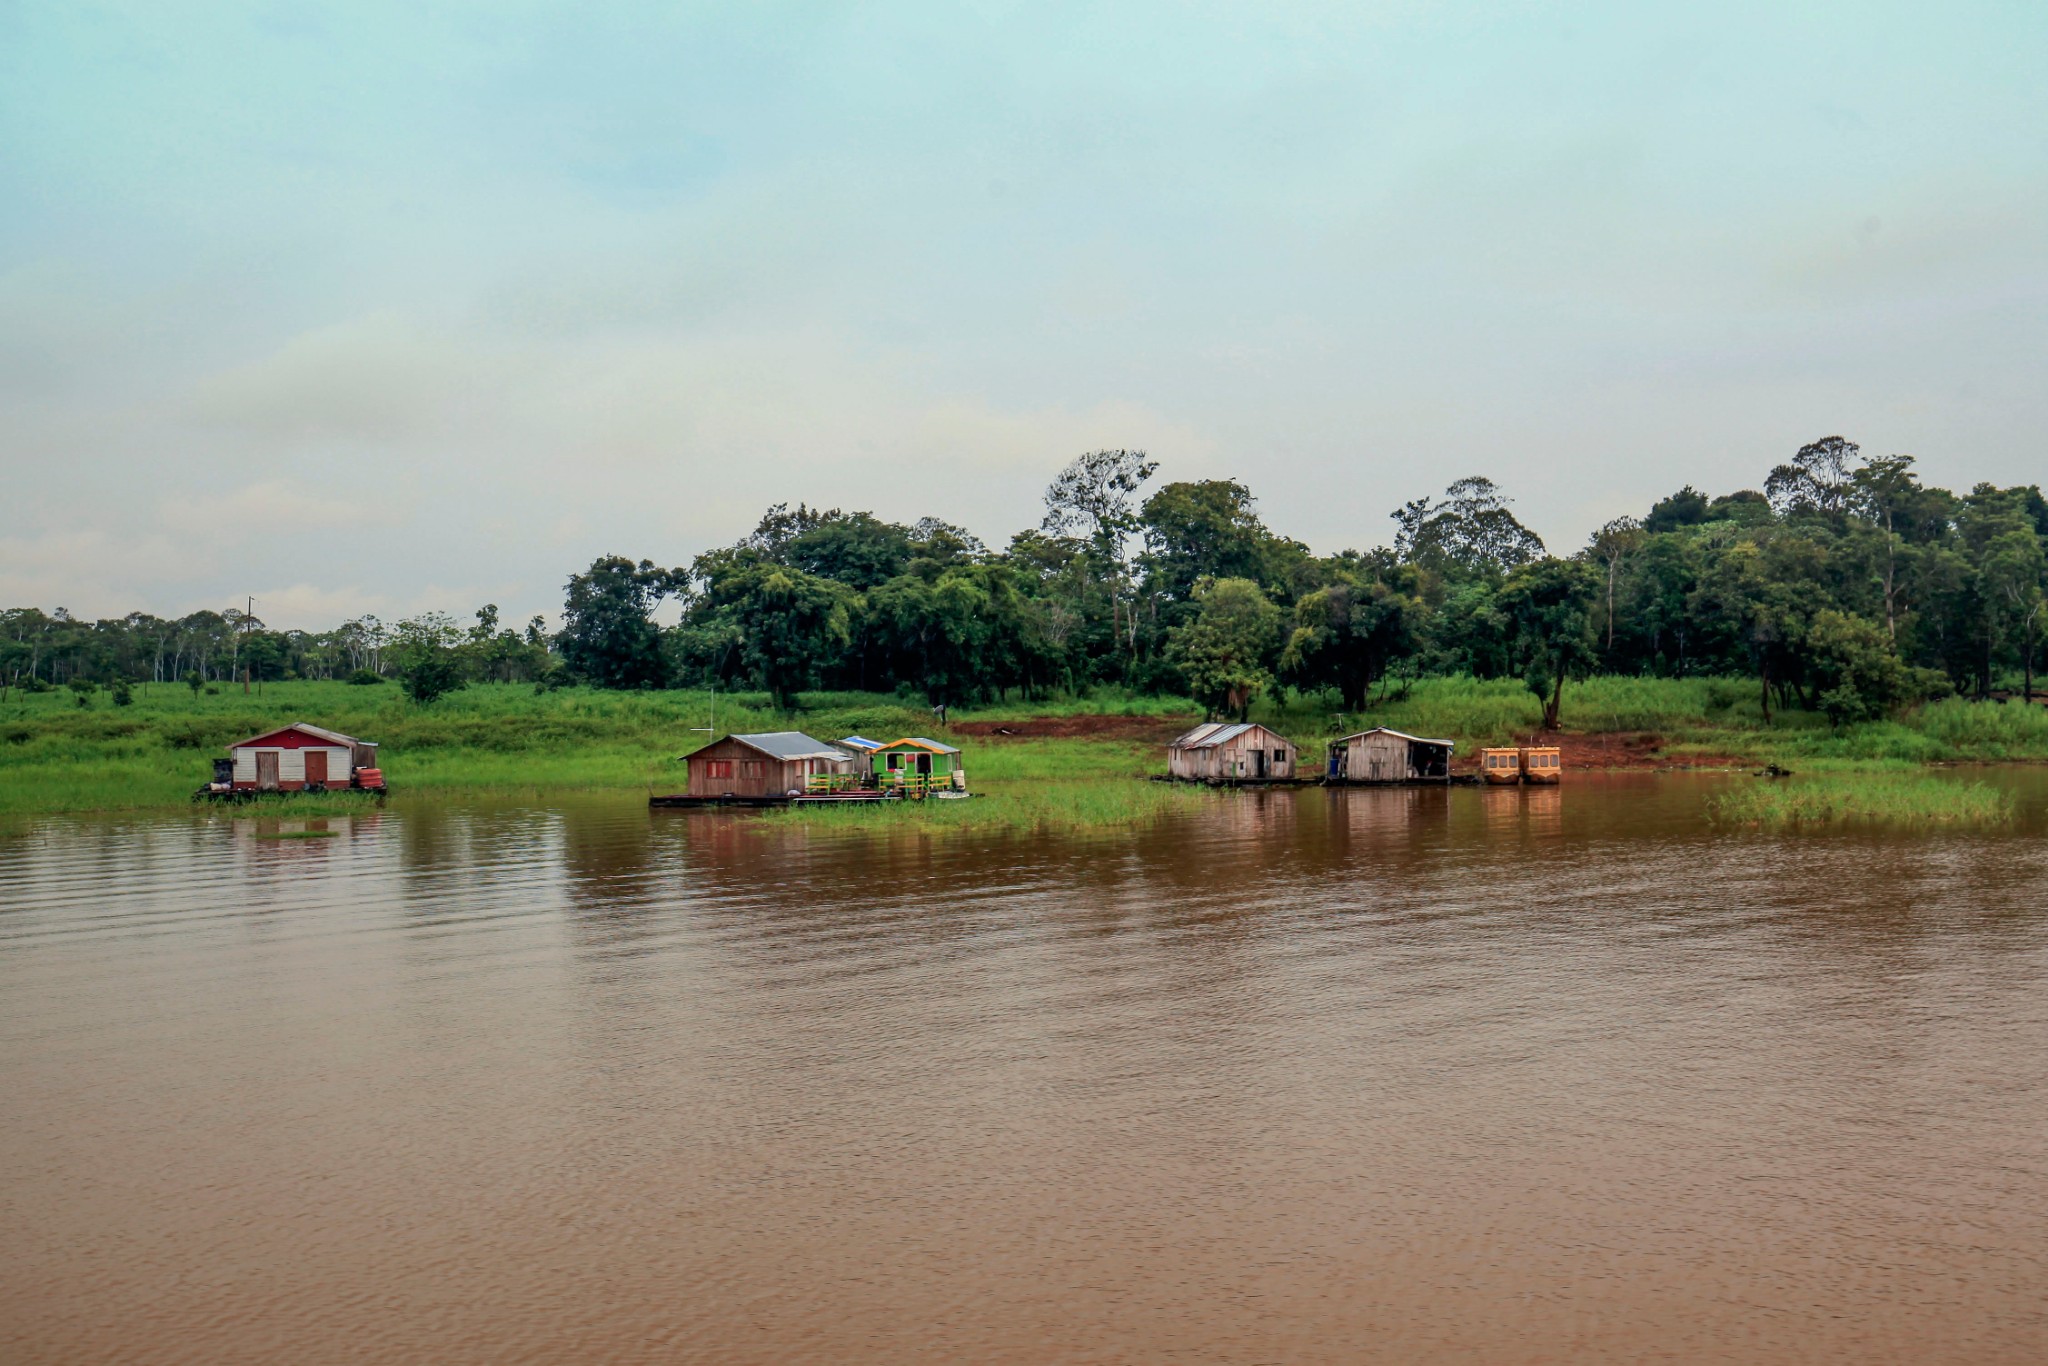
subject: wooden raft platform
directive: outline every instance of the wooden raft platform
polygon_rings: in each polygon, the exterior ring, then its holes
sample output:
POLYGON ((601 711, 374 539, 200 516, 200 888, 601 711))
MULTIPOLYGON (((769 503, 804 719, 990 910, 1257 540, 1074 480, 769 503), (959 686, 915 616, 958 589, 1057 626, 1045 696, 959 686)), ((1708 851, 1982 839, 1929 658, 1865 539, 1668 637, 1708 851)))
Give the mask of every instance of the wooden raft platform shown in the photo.
MULTIPOLYGON (((649 796, 649 807, 673 809, 718 808, 775 808, 793 805, 822 806, 922 800, 926 797, 872 789, 857 789, 848 791, 810 793, 792 797, 786 794, 755 796, 702 796, 682 794, 649 796)), ((935 791, 926 795, 932 800, 949 800, 965 798, 969 793, 940 793, 935 791)))

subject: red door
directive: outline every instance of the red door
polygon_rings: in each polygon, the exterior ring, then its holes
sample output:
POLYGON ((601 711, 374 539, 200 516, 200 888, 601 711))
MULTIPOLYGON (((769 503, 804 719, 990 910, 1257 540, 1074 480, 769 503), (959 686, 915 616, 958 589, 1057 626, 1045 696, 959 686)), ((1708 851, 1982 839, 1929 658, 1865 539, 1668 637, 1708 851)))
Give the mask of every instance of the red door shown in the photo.
POLYGON ((309 788, 325 788, 328 775, 328 754, 326 750, 311 749, 304 751, 305 779, 305 786, 309 788))

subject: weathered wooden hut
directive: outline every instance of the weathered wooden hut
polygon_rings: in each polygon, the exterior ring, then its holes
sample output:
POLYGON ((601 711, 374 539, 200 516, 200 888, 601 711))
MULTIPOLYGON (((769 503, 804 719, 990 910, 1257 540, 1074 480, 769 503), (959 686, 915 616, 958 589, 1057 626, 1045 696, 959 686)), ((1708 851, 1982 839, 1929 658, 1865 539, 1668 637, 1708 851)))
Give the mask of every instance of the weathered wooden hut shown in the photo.
POLYGON ((962 750, 925 737, 906 737, 877 747, 872 751, 871 764, 876 781, 882 788, 915 788, 966 791, 962 750))
POLYGON ((1499 785, 1518 784, 1522 779, 1522 749, 1511 747, 1484 747, 1480 752, 1480 777, 1485 783, 1499 785))
POLYGON ((782 798, 805 790, 812 775, 851 773, 853 762, 845 752, 798 731, 731 735, 712 742, 684 757, 688 767, 688 796, 695 798, 726 798, 747 799, 782 798))
POLYGON ((232 792, 340 790, 355 787, 381 789, 384 785, 376 756, 377 744, 304 723, 296 723, 229 745, 232 792))
POLYGON ((1207 782, 1249 782, 1292 781, 1298 774, 1298 748, 1291 742, 1259 723, 1206 723, 1176 738, 1167 746, 1170 778, 1207 782))
POLYGON ((1389 783, 1449 780, 1453 741, 1418 737, 1381 727, 1347 736, 1331 744, 1331 779, 1351 783, 1389 783))
POLYGON ((1559 782, 1561 774, 1561 754, 1559 748, 1554 746, 1531 746, 1520 749, 1521 769, 1523 780, 1531 784, 1554 785, 1559 782))

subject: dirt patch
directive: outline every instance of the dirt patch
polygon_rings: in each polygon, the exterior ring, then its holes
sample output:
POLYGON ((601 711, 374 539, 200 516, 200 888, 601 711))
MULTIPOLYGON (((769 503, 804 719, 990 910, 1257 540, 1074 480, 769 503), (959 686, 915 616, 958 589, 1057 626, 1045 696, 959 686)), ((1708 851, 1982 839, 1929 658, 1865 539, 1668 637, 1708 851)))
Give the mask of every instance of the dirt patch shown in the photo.
POLYGON ((1198 724, 1194 717, 1129 716, 1125 715, 1070 715, 999 721, 962 721, 949 728, 958 735, 988 738, 1078 738, 1166 743, 1198 724))
MULTIPOLYGON (((1669 755, 1663 752, 1664 738, 1655 732, 1570 733, 1536 732, 1516 737, 1517 744, 1532 746, 1556 746, 1564 769, 1645 771, 1692 768, 1703 769, 1741 768, 1749 765, 1747 760, 1730 756, 1698 754, 1669 755)), ((1477 771, 1479 759, 1476 745, 1472 753, 1461 756, 1453 765, 1454 771, 1477 771)))

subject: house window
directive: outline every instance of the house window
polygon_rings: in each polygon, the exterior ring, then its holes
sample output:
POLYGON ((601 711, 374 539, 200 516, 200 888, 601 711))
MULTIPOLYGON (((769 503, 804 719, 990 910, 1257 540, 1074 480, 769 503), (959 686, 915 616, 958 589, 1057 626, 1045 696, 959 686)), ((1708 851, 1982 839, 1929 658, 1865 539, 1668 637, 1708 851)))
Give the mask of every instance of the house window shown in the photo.
POLYGON ((742 761, 740 765, 740 773, 742 777, 758 779, 762 776, 763 766, 761 761, 742 761))
POLYGON ((892 753, 887 756, 886 769, 892 771, 898 770, 901 766, 902 755, 892 753))
POLYGON ((707 777, 730 779, 733 775, 733 762, 728 760, 711 760, 706 763, 707 777))
POLYGON ((1275 764, 1284 764, 1286 756, 1284 749, 1274 749, 1272 756, 1275 764))

